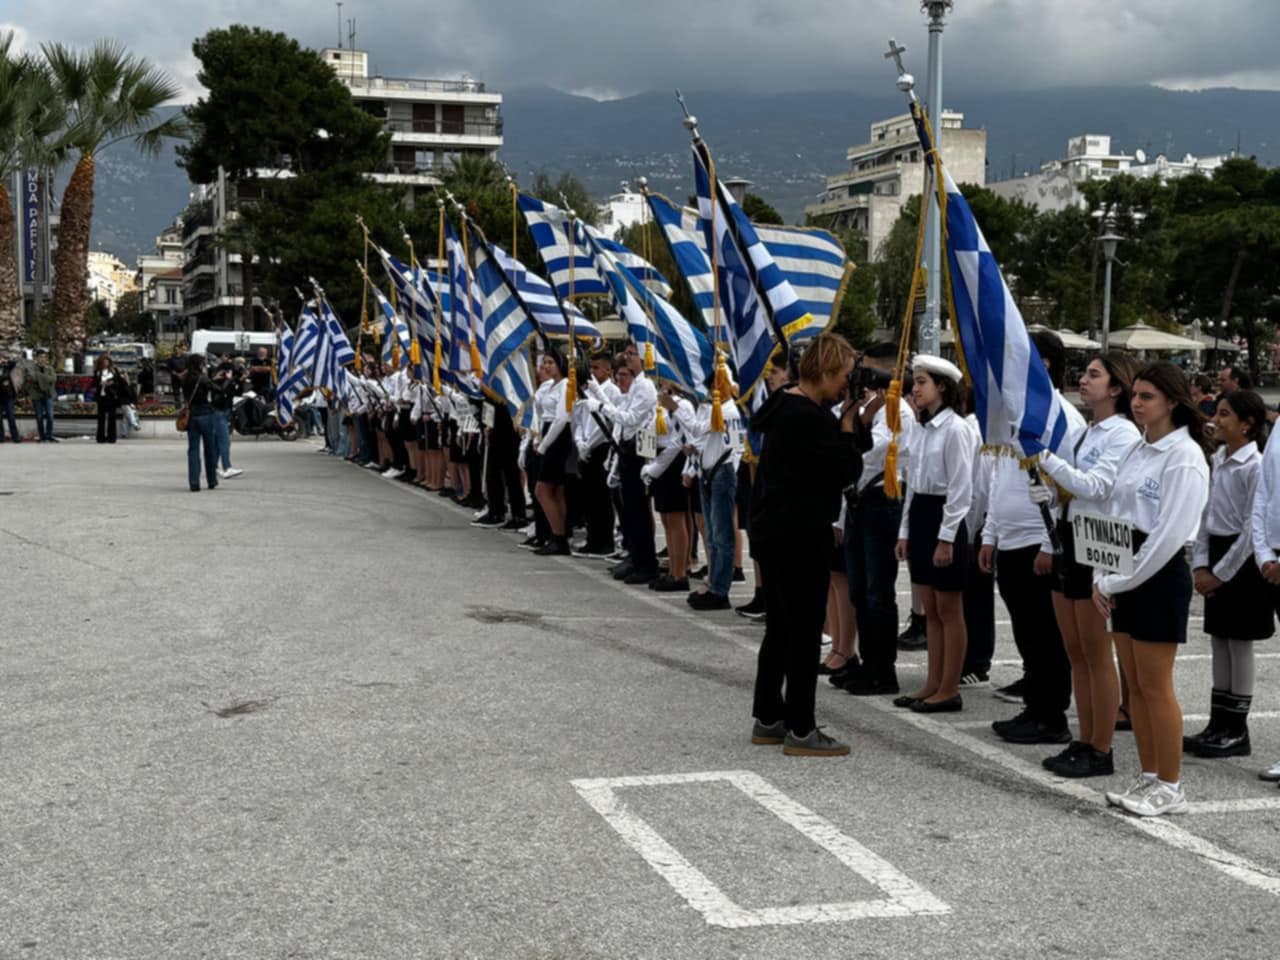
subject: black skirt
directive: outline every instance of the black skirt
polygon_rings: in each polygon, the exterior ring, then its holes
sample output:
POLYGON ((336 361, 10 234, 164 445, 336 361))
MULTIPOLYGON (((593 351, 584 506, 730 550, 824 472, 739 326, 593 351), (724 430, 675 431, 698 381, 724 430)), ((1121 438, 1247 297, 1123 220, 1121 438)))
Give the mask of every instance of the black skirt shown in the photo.
POLYGON ((442 450, 440 423, 434 420, 427 420, 425 424, 425 435, 426 449, 430 451, 438 451, 442 450))
MULTIPOLYGON (((1274 634, 1273 590, 1263 578, 1251 554, 1236 575, 1205 600, 1204 631, 1212 637, 1237 640, 1261 640, 1271 638, 1274 634)), ((1214 566, 1222 559, 1235 543, 1237 535, 1209 535, 1209 565, 1214 566)))
MULTIPOLYGON (((1186 642, 1190 607, 1193 591, 1191 571, 1183 550, 1179 551, 1170 561, 1145 582, 1134 589, 1115 595, 1112 616, 1112 632, 1126 634, 1137 641, 1180 644, 1186 642)), ((1135 555, 1147 538, 1147 533, 1134 529, 1133 537, 1135 555)))
POLYGON ((1092 600, 1092 593, 1094 568, 1076 562, 1075 556, 1073 527, 1069 520, 1064 517, 1057 522, 1057 530, 1063 553, 1055 557, 1054 570, 1054 590, 1069 600, 1078 601, 1092 600))
POLYGON ((908 566, 911 583, 944 592, 962 592, 965 583, 969 551, 969 539, 965 522, 961 521, 955 535, 952 564, 945 567, 936 567, 932 561, 938 544, 938 534, 941 526, 946 498, 939 495, 915 494, 912 498, 908 520, 908 566))
POLYGON ((689 501, 688 490, 683 483, 683 471, 686 460, 684 453, 679 453, 663 473, 652 481, 651 490, 655 510, 659 513, 683 513, 687 511, 689 501))
POLYGON ((566 426, 555 440, 540 457, 538 482, 556 485, 563 484, 569 472, 569 460, 574 448, 571 428, 566 426))

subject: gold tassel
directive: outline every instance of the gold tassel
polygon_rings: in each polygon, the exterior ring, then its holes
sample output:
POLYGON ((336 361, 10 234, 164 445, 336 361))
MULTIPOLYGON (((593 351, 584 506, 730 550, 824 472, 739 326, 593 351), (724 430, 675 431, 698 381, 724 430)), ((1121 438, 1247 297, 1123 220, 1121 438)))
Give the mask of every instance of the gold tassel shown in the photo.
POLYGON ((418 340, 415 338, 411 341, 410 350, 410 357, 412 365, 417 369, 421 364, 421 352, 418 340))
POLYGON ((903 385, 901 379, 893 379, 890 384, 887 391, 885 408, 887 425, 895 436, 900 433, 902 428, 901 419, 900 402, 902 397, 903 385))
POLYGON ((363 354, 358 352, 355 357, 354 364, 357 373, 362 375, 363 369, 363 354))
POLYGON ((401 351, 400 351, 398 340, 393 342, 392 347, 392 364, 393 368, 398 368, 400 364, 401 351))
POLYGON ((648 372, 655 370, 655 357, 653 345, 651 341, 646 341, 644 355, 644 369, 648 372))
POLYGON ((721 404, 721 396, 718 387, 712 391, 711 401, 712 405, 710 423, 712 432, 723 433, 725 429, 725 421, 721 404))
POLYGON ((883 479, 883 487, 886 497, 895 500, 901 498, 901 491, 898 479, 898 455, 899 451, 897 439, 892 439, 885 455, 883 479))
POLYGON ((659 436, 665 436, 668 432, 668 427, 665 415, 665 411, 663 407, 659 405, 656 412, 655 433, 659 436))
POLYGON ((577 392, 577 378, 576 369, 570 367, 566 380, 566 403, 565 408, 567 412, 572 412, 577 392))
POLYGON ((470 356, 472 371, 477 380, 483 378, 483 366, 479 350, 477 345, 473 339, 470 345, 470 356))
POLYGON ((434 345, 434 361, 432 379, 432 388, 437 395, 441 392, 440 369, 442 362, 442 345, 440 339, 436 338, 434 345))
POLYGON ((754 450, 750 441, 750 435, 748 434, 744 442, 743 461, 750 465, 758 464, 758 458, 754 450))

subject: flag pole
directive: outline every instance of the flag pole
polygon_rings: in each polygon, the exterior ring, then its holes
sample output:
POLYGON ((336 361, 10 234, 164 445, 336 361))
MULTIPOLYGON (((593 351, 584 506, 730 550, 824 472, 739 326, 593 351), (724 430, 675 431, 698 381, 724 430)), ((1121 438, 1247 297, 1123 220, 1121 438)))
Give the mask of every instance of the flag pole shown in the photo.
POLYGON ((411 272, 411 303, 409 329, 411 338, 410 349, 410 361, 413 371, 412 379, 416 381, 422 381, 421 358, 421 350, 418 337, 418 325, 417 310, 418 306, 416 276, 419 269, 414 246, 412 239, 403 222, 401 222, 402 237, 409 248, 411 272))
MULTIPOLYGON (((573 310, 570 309, 567 314, 568 341, 566 399, 565 404, 567 412, 573 410, 577 385, 573 310)), ((571 207, 565 211, 569 218, 569 303, 571 308, 574 306, 575 284, 575 267, 577 244, 577 222, 576 213, 571 207)))
POLYGON ((369 231, 361 215, 357 214, 356 220, 362 230, 364 247, 363 254, 363 264, 361 271, 365 279, 365 283, 362 289, 362 298, 360 324, 357 339, 356 357, 354 362, 357 373, 361 373, 363 368, 363 361, 362 342, 365 331, 369 324, 367 302, 369 282, 368 273, 368 265, 370 242, 369 231))
MULTIPOLYGON (((442 312, 438 296, 434 312, 435 328, 435 340, 433 348, 433 365, 432 388, 437 395, 441 392, 441 383, 440 370, 442 362, 442 312)), ((438 267, 445 262, 445 223, 444 200, 437 196, 438 220, 438 267)))

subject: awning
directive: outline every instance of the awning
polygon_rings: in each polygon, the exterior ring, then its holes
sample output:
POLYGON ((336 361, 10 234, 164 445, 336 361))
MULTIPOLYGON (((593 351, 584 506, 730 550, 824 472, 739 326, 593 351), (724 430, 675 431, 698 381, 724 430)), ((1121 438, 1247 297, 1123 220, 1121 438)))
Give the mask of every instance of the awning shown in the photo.
POLYGON ((1039 332, 1048 331, 1056 334, 1062 342, 1064 348, 1074 350, 1100 350, 1102 344, 1076 332, 1065 329, 1054 329, 1041 324, 1028 325, 1029 332, 1039 332))
POLYGON ((1165 332, 1146 324, 1139 323, 1114 332, 1110 334, 1110 345, 1123 350, 1136 351, 1202 352, 1207 348, 1199 341, 1165 332))

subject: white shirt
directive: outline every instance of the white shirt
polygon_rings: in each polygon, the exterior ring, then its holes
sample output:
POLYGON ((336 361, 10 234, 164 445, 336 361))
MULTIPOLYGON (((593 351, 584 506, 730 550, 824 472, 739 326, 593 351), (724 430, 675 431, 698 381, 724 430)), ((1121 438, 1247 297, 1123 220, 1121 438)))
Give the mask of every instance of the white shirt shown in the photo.
POLYGON ((1108 597, 1135 589, 1156 574, 1189 543, 1196 539, 1209 492, 1209 468, 1202 450, 1183 426, 1154 443, 1143 441, 1134 447, 1121 465, 1105 515, 1128 523, 1136 530, 1146 533, 1148 538, 1134 558, 1134 572, 1129 576, 1101 571, 1095 572, 1095 583, 1101 593, 1108 597))
MULTIPOLYGON (((884 465, 889 445, 893 438, 887 422, 887 407, 881 407, 874 416, 872 423, 872 448, 863 455, 863 469, 857 485, 859 493, 865 491, 884 470, 884 465)), ((920 427, 912 410, 905 400, 899 399, 901 429, 898 439, 898 474, 900 482, 909 475, 909 464, 913 439, 920 427)))
MULTIPOLYGON (((591 413, 589 404, 576 404, 574 412, 575 440, 580 449, 590 452, 608 439, 591 413)), ((617 386, 609 379, 598 385, 610 402, 616 404, 622 395, 617 386)))
POLYGON ((640 430, 652 426, 656 414, 657 398, 655 385, 643 374, 637 374, 627 393, 619 395, 618 400, 612 400, 592 378, 587 386, 589 394, 600 403, 602 409, 613 423, 615 439, 622 441, 631 441, 640 430))
POLYGON ((1252 544, 1257 564, 1260 570, 1266 563, 1278 561, 1280 552, 1280 435, 1265 447, 1251 513, 1252 544))
POLYGON ((1058 484, 1074 498, 1068 506, 1068 516, 1072 510, 1105 515, 1121 463, 1143 439, 1137 428, 1127 417, 1116 414, 1090 425, 1078 449, 1062 446, 1060 455, 1049 453, 1042 459, 1042 467, 1058 484))
POLYGON ((1204 510, 1193 556, 1193 569, 1209 566, 1210 536, 1237 536, 1236 541, 1218 563, 1210 568, 1213 575, 1224 583, 1235 577, 1252 552, 1251 514, 1263 457, 1254 442, 1248 442, 1228 458, 1226 446, 1220 446, 1212 456, 1209 500, 1204 510))
POLYGON ((910 507, 916 494, 946 497, 938 539, 943 542, 954 542, 958 528, 969 512, 973 493, 973 463, 979 445, 969 425, 950 408, 945 408, 920 427, 916 437, 899 535, 900 539, 907 539, 910 507))
POLYGON ((973 490, 969 512, 966 516, 966 528, 971 541, 978 543, 980 529, 984 527, 996 461, 996 456, 993 450, 983 448, 981 441, 981 430, 976 415, 971 413, 964 418, 965 424, 970 427, 978 452, 974 459, 973 472, 973 490))
POLYGON ((729 457, 723 462, 736 472, 743 452, 744 430, 740 411, 735 401, 728 399, 721 402, 721 410, 725 424, 724 432, 713 432, 711 428, 712 404, 707 402, 700 405, 694 417, 691 406, 688 411, 677 411, 683 427, 692 440, 692 444, 698 451, 697 460, 702 474, 714 469, 728 451, 729 457))
POLYGON ((570 420, 570 413, 566 408, 567 379, 544 381, 538 388, 535 394, 534 401, 542 431, 541 439, 536 449, 539 454, 545 453, 568 425, 570 420))

